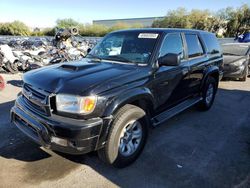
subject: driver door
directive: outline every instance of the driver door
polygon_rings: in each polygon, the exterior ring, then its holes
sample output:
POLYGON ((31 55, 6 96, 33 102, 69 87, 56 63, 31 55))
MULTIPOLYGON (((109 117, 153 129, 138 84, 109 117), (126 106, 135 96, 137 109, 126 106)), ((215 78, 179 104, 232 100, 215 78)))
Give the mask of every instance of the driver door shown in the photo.
POLYGON ((183 38, 181 33, 170 33, 165 36, 160 49, 160 53, 159 58, 169 53, 179 54, 181 58, 180 65, 176 66, 163 66, 159 67, 159 68, 155 74, 154 83, 154 94, 157 98, 159 109, 157 110, 162 111, 168 108, 181 102, 189 96, 188 89, 189 70, 189 66, 188 61, 185 60, 184 47, 183 42, 183 38))

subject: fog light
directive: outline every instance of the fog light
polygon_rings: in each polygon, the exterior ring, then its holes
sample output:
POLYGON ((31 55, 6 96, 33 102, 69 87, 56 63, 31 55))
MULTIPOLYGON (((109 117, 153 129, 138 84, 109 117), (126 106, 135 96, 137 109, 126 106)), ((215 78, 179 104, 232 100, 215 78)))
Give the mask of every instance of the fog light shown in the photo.
POLYGON ((51 138, 51 142, 55 143, 62 146, 68 146, 68 141, 65 139, 60 138, 52 136, 51 138))

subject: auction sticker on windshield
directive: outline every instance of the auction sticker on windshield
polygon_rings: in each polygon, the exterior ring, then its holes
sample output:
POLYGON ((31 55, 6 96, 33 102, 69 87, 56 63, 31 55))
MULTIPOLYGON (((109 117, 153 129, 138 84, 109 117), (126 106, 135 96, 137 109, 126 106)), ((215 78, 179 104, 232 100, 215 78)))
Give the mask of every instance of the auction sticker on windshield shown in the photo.
POLYGON ((156 33, 140 33, 138 36, 138 38, 152 39, 156 39, 158 36, 158 34, 156 33))

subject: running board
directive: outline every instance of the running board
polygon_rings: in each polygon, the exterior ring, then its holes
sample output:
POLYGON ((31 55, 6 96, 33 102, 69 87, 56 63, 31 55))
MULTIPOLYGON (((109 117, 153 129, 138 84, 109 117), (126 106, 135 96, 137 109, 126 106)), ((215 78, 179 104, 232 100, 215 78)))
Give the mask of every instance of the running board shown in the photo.
POLYGON ((200 96, 195 98, 185 100, 185 101, 172 108, 167 110, 152 118, 151 120, 153 127, 155 127, 167 120, 178 114, 183 111, 187 109, 196 104, 202 100, 202 96, 201 98, 200 96))

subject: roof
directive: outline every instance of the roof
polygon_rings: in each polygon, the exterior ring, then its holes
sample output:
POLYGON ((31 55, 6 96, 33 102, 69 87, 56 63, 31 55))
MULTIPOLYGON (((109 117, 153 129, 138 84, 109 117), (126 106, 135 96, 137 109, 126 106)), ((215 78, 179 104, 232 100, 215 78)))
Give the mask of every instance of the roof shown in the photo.
POLYGON ((161 16, 157 17, 148 17, 134 18, 129 18, 115 19, 107 19, 97 20, 93 20, 93 22, 108 21, 119 21, 134 20, 138 20, 153 19, 159 19, 163 18, 161 19, 165 18, 161 16))
POLYGON ((138 29, 130 29, 120 30, 112 32, 112 33, 123 32, 131 32, 135 31, 144 32, 153 32, 162 33, 175 32, 179 31, 177 32, 189 32, 204 33, 210 33, 211 35, 211 32, 201 30, 191 29, 174 28, 173 28, 142 28, 138 29))

